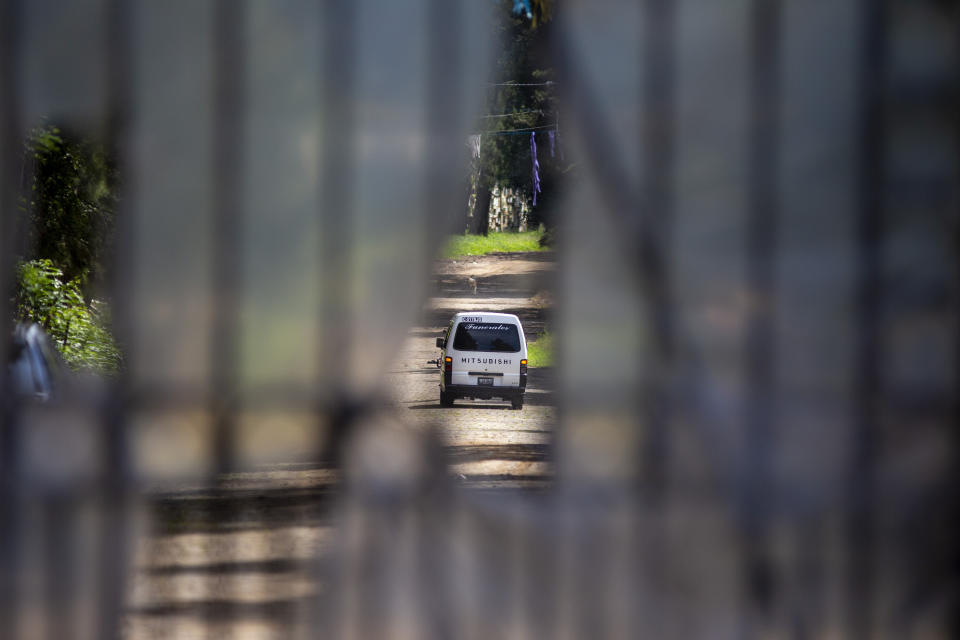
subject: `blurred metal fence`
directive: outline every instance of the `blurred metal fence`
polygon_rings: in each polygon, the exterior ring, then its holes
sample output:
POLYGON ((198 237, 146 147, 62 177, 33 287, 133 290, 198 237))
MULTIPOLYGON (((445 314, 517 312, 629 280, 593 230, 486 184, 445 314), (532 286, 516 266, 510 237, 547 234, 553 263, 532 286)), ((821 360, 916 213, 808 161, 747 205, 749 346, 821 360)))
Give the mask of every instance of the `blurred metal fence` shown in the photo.
MULTIPOLYGON (((954 1, 557 2, 552 54, 563 98, 565 139, 582 172, 567 186, 558 234, 559 417, 553 436, 554 485, 544 496, 468 496, 449 481, 436 437, 401 429, 383 394, 383 367, 426 301, 430 259, 459 206, 462 138, 483 104, 495 2, 163 2, 2 0, 0 19, 3 287, 8 292, 22 237, 19 202, 23 135, 43 117, 109 140, 122 161, 124 183, 110 298, 128 369, 103 389, 48 407, 23 406, 3 394, 0 597, 0 637, 678 637, 957 637, 957 583, 958 185, 960 9, 954 1), (245 484, 230 473, 264 461, 283 462, 328 481, 314 486, 245 484), (218 579, 173 585, 179 567, 218 572, 218 579), (271 510, 282 513, 283 527, 260 521, 255 536, 241 525, 271 510), (158 528, 174 535, 143 558, 142 540, 158 528), (310 572, 280 585, 271 574, 292 565, 310 572), (151 586, 135 584, 139 570, 153 571, 151 586), (176 500, 156 490, 180 486, 176 500)), ((1 323, 9 336, 11 311, 5 294, 1 323)))

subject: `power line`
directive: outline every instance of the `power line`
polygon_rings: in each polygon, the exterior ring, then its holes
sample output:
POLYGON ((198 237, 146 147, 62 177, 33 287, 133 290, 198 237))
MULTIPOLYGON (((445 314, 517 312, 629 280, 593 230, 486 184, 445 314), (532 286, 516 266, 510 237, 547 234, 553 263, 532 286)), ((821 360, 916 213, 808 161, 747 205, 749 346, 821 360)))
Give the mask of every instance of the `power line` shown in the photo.
MULTIPOLYGON (((525 135, 532 132, 526 131, 501 131, 497 132, 493 132, 484 134, 482 134, 487 136, 506 135, 525 135)), ((538 131, 531 133, 537 133, 538 131)))
POLYGON ((498 130, 478 132, 472 135, 496 135, 512 133, 528 132, 546 129, 557 129, 557 123, 552 124, 532 127, 506 130, 498 130))
POLYGON ((509 113, 501 114, 480 116, 483 118, 496 118, 512 116, 528 114, 535 113, 542 113, 542 110, 538 109, 530 110, 518 112, 509 113))
POLYGON ((544 86, 550 86, 558 84, 554 81, 547 81, 542 83, 519 83, 515 82, 495 83, 488 83, 488 86, 504 86, 521 87, 544 86))

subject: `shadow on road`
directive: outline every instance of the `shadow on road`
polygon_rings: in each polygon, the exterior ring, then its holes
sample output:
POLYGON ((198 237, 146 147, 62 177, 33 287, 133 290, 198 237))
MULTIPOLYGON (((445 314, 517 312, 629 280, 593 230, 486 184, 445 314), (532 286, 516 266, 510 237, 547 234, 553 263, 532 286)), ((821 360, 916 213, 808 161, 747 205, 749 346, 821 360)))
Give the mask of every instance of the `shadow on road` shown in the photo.
POLYGON ((499 274, 474 277, 470 276, 449 274, 437 276, 432 284, 437 296, 449 298, 507 298, 528 299, 539 291, 548 290, 550 286, 549 274, 540 274, 499 274))
POLYGON ((483 460, 495 460, 529 462, 539 462, 548 461, 551 455, 552 448, 546 444, 506 444, 504 445, 460 445, 444 447, 444 451, 448 462, 453 463, 473 462, 483 460))
POLYGON ((508 404, 468 404, 460 403, 456 404, 452 407, 442 407, 438 401, 435 403, 420 404, 408 406, 408 409, 424 410, 445 409, 469 409, 476 410, 480 409, 489 410, 511 410, 511 406, 508 404))
POLYGON ((182 492, 153 498, 148 502, 156 533, 211 533, 242 530, 270 529, 292 524, 329 524, 333 518, 330 508, 338 486, 332 482, 324 486, 308 489, 280 488, 275 489, 209 490, 198 495, 191 492, 182 492))
POLYGON ((210 621, 238 622, 243 621, 266 621, 289 622, 297 612, 316 605, 316 597, 310 597, 281 599, 264 602, 245 602, 241 600, 198 600, 186 602, 165 602, 161 604, 132 608, 127 611, 135 616, 168 617, 172 616, 194 618, 210 621))
MULTIPOLYGON (((544 329, 550 310, 546 309, 517 306, 519 307, 507 307, 494 309, 499 313, 507 313, 515 315, 521 320, 526 334, 535 335, 541 333, 544 329)), ((448 308, 438 308, 436 309, 426 309, 423 314, 422 321, 425 326, 446 327, 455 311, 448 308)), ((484 306, 480 305, 464 305, 460 308, 475 306, 484 306)), ((482 304, 482 299, 478 299, 482 304)))
POLYGON ((283 574, 303 570, 308 563, 299 558, 259 561, 249 561, 225 562, 196 565, 168 565, 141 569, 143 573, 156 576, 173 575, 208 574, 243 574, 247 573, 266 574, 283 574))
MULTIPOLYGON (((441 407, 439 399, 435 402, 429 402, 410 405, 406 408, 413 410, 427 410, 448 409, 446 410, 467 409, 476 410, 480 409, 493 410, 511 410, 511 405, 504 400, 502 403, 494 401, 481 403, 476 401, 460 400, 455 403, 453 407, 441 407)), ((530 406, 545 407, 554 406, 553 393, 548 391, 543 391, 539 390, 534 392, 526 392, 524 399, 524 406, 530 406)))

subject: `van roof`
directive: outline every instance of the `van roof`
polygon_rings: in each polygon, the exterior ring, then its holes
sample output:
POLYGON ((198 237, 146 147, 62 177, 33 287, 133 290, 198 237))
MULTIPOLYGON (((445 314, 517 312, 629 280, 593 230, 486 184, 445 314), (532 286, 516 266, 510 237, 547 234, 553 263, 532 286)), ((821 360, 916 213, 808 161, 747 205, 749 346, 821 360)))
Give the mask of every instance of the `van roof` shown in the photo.
POLYGON ((485 311, 462 311, 455 314, 455 320, 465 316, 482 317, 486 320, 510 320, 515 321, 520 324, 519 318, 513 314, 485 311))

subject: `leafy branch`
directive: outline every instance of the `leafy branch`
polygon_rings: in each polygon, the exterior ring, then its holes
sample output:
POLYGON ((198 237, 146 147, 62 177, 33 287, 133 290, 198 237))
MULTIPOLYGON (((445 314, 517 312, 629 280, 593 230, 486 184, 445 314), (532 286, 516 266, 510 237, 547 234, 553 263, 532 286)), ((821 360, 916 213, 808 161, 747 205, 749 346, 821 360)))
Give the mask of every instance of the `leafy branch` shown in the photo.
POLYGON ((18 263, 17 269, 18 285, 14 305, 18 321, 36 322, 48 333, 68 365, 75 370, 84 370, 102 374, 115 374, 122 368, 122 354, 108 329, 109 321, 106 304, 94 299, 88 305, 82 295, 80 277, 64 282, 64 273, 47 258, 18 263))

